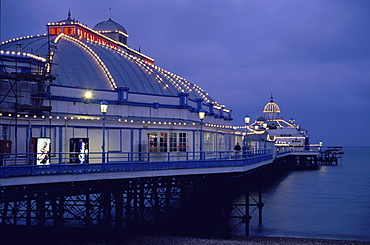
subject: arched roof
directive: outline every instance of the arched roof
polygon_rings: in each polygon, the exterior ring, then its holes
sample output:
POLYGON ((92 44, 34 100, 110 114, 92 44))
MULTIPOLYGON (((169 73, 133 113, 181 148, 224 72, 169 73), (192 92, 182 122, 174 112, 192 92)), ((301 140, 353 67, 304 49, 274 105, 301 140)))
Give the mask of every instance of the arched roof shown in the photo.
MULTIPOLYGON (((91 89, 101 89, 114 90, 119 87, 126 87, 131 92, 169 96, 176 96, 180 93, 189 93, 189 99, 197 100, 201 98, 207 103, 211 103, 218 105, 211 97, 198 86, 174 74, 130 54, 124 47, 114 48, 84 39, 79 39, 64 34, 53 40, 51 47, 53 55, 51 74, 56 77, 52 84, 63 86, 79 87, 91 89)), ((21 44, 22 52, 32 53, 39 56, 48 58, 48 37, 44 35, 42 36, 32 36, 12 40, 1 45, 1 49, 5 51, 16 51, 16 44, 21 44)))

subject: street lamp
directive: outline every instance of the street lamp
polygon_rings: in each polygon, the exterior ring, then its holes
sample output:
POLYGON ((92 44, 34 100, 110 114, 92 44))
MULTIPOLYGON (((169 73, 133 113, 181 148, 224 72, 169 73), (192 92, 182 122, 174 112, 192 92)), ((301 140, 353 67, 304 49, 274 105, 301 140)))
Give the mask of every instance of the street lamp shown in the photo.
POLYGON ((251 119, 249 115, 248 114, 244 117, 244 121, 246 125, 245 128, 244 144, 244 152, 245 150, 244 154, 246 158, 247 157, 248 147, 247 132, 247 127, 250 122, 250 118, 251 119))
POLYGON ((199 146, 200 152, 200 159, 203 159, 203 155, 202 157, 203 151, 203 120, 205 117, 206 112, 202 109, 200 109, 198 113, 200 121, 201 121, 200 126, 201 126, 200 135, 200 148, 199 146))
MULTIPOLYGON (((260 146, 259 147, 259 142, 256 142, 256 144, 254 148, 254 153, 258 153, 260 146)), ((254 126, 254 130, 256 131, 260 129, 260 126, 257 122, 254 126)))
POLYGON ((265 131, 264 135, 266 136, 263 137, 264 143, 264 153, 268 152, 267 151, 266 147, 267 145, 267 139, 268 135, 267 132, 268 126, 267 122, 265 122, 262 124, 265 131))
POLYGON ((92 99, 92 92, 90 91, 86 91, 84 95, 84 102, 85 104, 89 104, 90 102, 91 97, 92 99))
POLYGON ((250 118, 251 119, 249 115, 248 114, 244 117, 244 121, 247 126, 250 122, 250 118))
POLYGON ((92 97, 92 92, 90 91, 86 91, 84 95, 85 99, 91 99, 92 97))
POLYGON ((106 113, 108 109, 108 104, 105 100, 100 103, 101 114, 102 112, 103 116, 102 118, 103 122, 103 127, 102 144, 102 163, 105 163, 105 129, 106 117, 106 113))

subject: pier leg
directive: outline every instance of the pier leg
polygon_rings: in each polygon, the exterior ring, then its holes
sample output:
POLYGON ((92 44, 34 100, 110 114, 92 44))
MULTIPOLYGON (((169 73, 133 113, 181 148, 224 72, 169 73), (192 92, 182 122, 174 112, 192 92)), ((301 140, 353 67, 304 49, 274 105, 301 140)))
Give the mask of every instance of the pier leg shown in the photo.
POLYGON ((26 226, 31 226, 31 217, 32 203, 32 199, 31 194, 28 194, 27 196, 26 203, 27 201, 26 208, 26 226))
POLYGON ((249 236, 249 228, 250 222, 249 205, 249 192, 246 192, 245 195, 245 214, 244 218, 245 224, 245 230, 246 236, 249 236))
POLYGON ((43 227, 44 225, 45 227, 45 194, 43 193, 38 193, 36 199, 37 197, 36 203, 37 201, 37 220, 38 218, 37 226, 43 227))
POLYGON ((91 208, 90 193, 86 193, 88 194, 85 194, 85 214, 84 223, 86 228, 89 228, 91 225, 91 210, 92 210, 91 208))
POLYGON ((262 209, 264 205, 262 201, 262 192, 260 188, 259 193, 259 197, 257 206, 259 210, 259 225, 263 224, 262 223, 262 209))
POLYGON ((123 203, 123 191, 120 189, 114 192, 116 204, 115 224, 115 229, 118 230, 122 229, 123 225, 123 208, 124 210, 123 203))

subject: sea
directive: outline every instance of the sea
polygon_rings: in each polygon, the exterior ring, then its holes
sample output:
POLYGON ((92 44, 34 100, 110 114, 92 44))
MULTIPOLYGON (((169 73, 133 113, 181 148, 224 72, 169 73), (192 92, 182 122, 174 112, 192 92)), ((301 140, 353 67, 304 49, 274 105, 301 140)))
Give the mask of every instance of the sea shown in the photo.
MULTIPOLYGON (((258 209, 250 207, 251 216, 250 225, 250 236, 285 237, 333 239, 365 241, 370 241, 370 147, 343 147, 343 154, 338 166, 322 166, 317 170, 303 170, 287 173, 262 190, 262 198, 264 205, 262 213, 262 225, 258 221, 258 209)), ((245 224, 234 222, 235 228, 231 231, 231 235, 245 236, 245 224)), ((236 202, 242 202, 245 194, 237 198, 236 202)), ((258 193, 250 193, 253 198, 258 199, 258 193)))

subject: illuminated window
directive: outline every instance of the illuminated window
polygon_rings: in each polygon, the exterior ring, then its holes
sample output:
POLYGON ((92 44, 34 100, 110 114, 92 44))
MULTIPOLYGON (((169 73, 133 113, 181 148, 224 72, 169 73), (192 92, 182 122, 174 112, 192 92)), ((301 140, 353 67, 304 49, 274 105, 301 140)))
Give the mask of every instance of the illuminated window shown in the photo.
POLYGON ((171 133, 169 134, 170 140, 170 152, 176 152, 177 150, 177 133, 171 133))
POLYGON ((187 134, 185 133, 179 133, 179 151, 181 152, 185 152, 187 147, 187 142, 186 138, 187 134))
POLYGON ((160 152, 167 152, 168 143, 167 134, 168 133, 162 132, 160 134, 160 152))
POLYGON ((150 132, 148 136, 149 138, 149 142, 150 152, 185 152, 187 148, 187 134, 185 133, 169 132, 150 132))
POLYGON ((157 133, 155 132, 150 132, 149 135, 149 140, 150 152, 157 152, 158 150, 158 142, 157 133))

